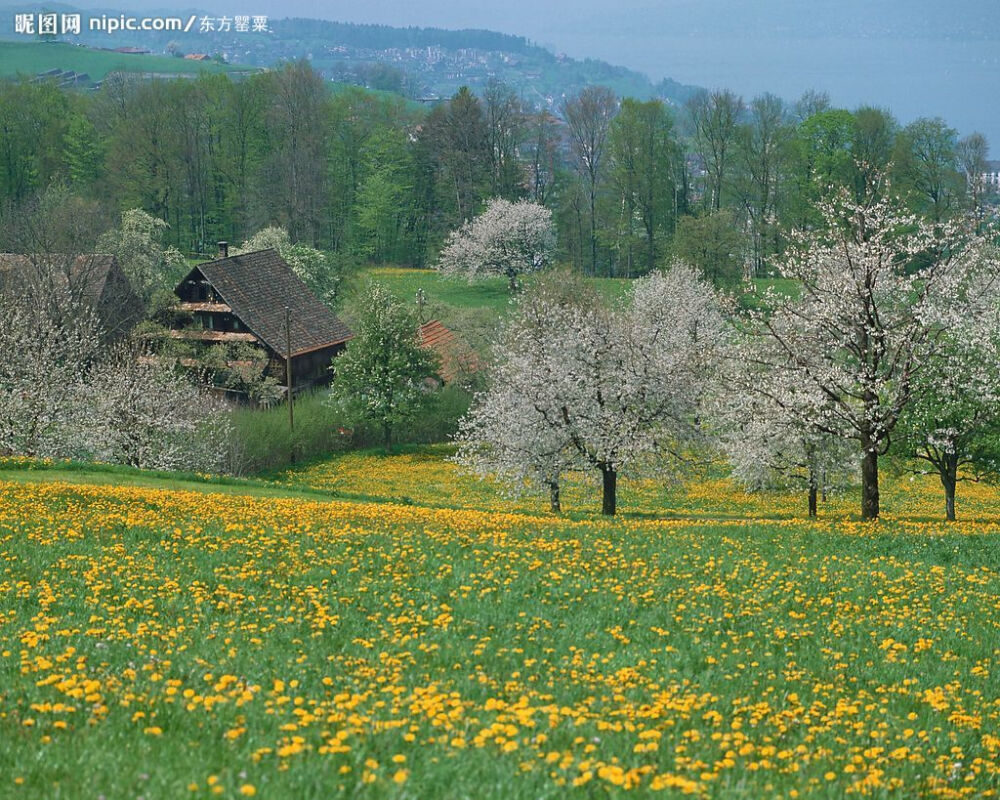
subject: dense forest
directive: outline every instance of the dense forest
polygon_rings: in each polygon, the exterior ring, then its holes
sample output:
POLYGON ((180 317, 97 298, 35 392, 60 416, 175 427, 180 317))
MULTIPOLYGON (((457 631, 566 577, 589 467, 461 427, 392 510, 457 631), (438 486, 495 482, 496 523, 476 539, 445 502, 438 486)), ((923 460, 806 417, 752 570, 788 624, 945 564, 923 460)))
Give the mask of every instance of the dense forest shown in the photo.
POLYGON ((93 95, 63 90, 44 83, 0 83, 0 197, 8 211, 57 183, 114 219, 125 209, 140 208, 168 223, 167 240, 188 255, 211 252, 215 240, 241 241, 269 224, 287 228, 292 240, 328 251, 343 262, 430 266, 449 231, 482 210, 488 198, 527 198, 551 208, 558 227, 559 259, 593 275, 636 276, 678 255, 719 284, 768 274, 790 231, 816 225, 817 201, 840 186, 860 197, 870 194, 872 175, 889 176, 878 191, 895 193, 913 210, 935 221, 970 212, 983 220, 990 200, 983 178, 989 152, 979 133, 963 138, 939 117, 900 125, 887 110, 872 108, 834 109, 824 95, 808 94, 792 105, 768 94, 747 100, 727 91, 699 93, 684 106, 616 97, 609 89, 594 86, 566 99, 558 114, 529 107, 513 90, 495 81, 479 97, 464 89, 433 107, 420 107, 396 95, 333 86, 302 61, 236 81, 224 75, 206 75, 194 80, 149 80, 113 73, 93 95))

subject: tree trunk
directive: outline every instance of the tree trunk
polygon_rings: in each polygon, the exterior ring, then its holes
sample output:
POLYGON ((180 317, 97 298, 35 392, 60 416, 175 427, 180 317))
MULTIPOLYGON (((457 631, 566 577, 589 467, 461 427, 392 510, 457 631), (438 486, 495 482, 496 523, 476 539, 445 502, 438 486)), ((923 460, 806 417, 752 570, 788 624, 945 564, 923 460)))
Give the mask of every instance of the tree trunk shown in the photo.
POLYGON ((949 521, 956 521, 955 504, 955 498, 957 482, 957 474, 958 458, 956 454, 946 454, 942 463, 940 473, 940 478, 945 491, 945 503, 946 519, 949 521))
POLYGON ((817 512, 818 488, 816 472, 810 467, 808 485, 808 513, 809 517, 817 517, 817 512))
POLYGON ((387 454, 391 452, 391 425, 387 422, 383 422, 383 433, 384 447, 387 454))
POLYGON ((873 446, 865 449, 862 464, 862 485, 861 516, 862 520, 876 520, 879 515, 879 488, 878 455, 873 446))
POLYGON ((602 514, 611 516, 616 514, 616 494, 617 474, 615 469, 607 465, 602 465, 601 467, 603 482, 602 509, 602 514))
POLYGON ((560 488, 558 480, 550 480, 548 486, 549 484, 550 511, 553 513, 561 513, 560 488))
POLYGON ((596 265, 597 251, 596 222, 596 190, 593 183, 592 184, 590 195, 591 238, 591 274, 595 276, 597 275, 596 265))

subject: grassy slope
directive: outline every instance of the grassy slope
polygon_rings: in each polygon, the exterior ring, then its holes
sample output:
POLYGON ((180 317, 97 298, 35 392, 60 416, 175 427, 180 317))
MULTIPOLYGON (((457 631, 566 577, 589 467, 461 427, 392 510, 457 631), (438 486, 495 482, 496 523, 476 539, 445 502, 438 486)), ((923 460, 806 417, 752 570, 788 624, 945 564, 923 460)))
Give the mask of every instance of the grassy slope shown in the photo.
POLYGON ((0 76, 34 75, 56 68, 86 73, 94 80, 101 80, 108 72, 119 71, 149 73, 163 73, 196 74, 202 71, 217 72, 232 71, 233 67, 210 62, 198 62, 159 55, 128 55, 76 46, 66 43, 54 43, 15 41, 0 41, 0 76))
MULTIPOLYGON (((547 508, 547 495, 529 493, 512 499, 499 484, 480 480, 451 462, 453 445, 405 446, 386 456, 380 449, 346 452, 251 479, 136 470, 128 467, 60 462, 38 463, 23 459, 0 459, 0 481, 97 486, 115 486, 317 501, 373 502, 433 509, 509 512, 552 520, 547 508)), ((805 515, 806 497, 803 491, 776 490, 750 493, 733 483, 721 469, 713 468, 683 483, 623 476, 619 484, 619 516, 625 520, 672 519, 715 521, 739 520, 782 521, 800 519, 805 515)), ((899 475, 886 468, 881 480, 883 521, 908 527, 942 523, 943 494, 937 477, 899 475)), ((980 527, 1000 527, 1000 486, 962 482, 957 493, 959 520, 980 527)), ((575 473, 565 476, 562 487, 563 519, 584 520, 599 518, 600 494, 598 482, 593 475, 575 473)), ((859 489, 852 487, 832 494, 819 508, 821 522, 851 523, 858 517, 859 489)))
MULTIPOLYGON (((455 451, 452 445, 410 446, 388 457, 378 450, 345 453, 268 475, 273 482, 291 487, 306 487, 334 492, 341 497, 372 497, 388 502, 440 508, 503 511, 547 515, 547 496, 544 492, 511 498, 497 484, 480 480, 446 459, 455 451)), ((807 496, 804 491, 775 490, 749 493, 731 481, 722 467, 712 467, 682 483, 653 479, 634 479, 623 475, 619 483, 619 513, 628 519, 671 518, 711 520, 787 520, 805 517, 807 496)), ((943 515, 943 492, 937 477, 893 474, 891 461, 885 461, 881 483, 881 502, 885 521, 911 524, 940 523, 943 515)), ((962 481, 956 497, 960 519, 980 525, 1000 526, 1000 487, 962 481)), ((597 475, 574 473, 563 478, 562 507, 568 517, 585 519, 600 516, 600 489, 597 475)), ((844 523, 856 519, 861 501, 858 486, 833 493, 819 507, 820 518, 844 523)))
POLYGON ((313 488, 303 484, 295 486, 290 484, 282 485, 266 481, 215 476, 204 476, 192 473, 179 473, 148 471, 113 465, 102 465, 68 462, 45 463, 18 459, 0 459, 0 481, 46 484, 63 483, 86 486, 113 486, 178 491, 190 491, 215 494, 242 495, 253 497, 280 497, 315 501, 329 499, 337 493, 321 487, 313 488))

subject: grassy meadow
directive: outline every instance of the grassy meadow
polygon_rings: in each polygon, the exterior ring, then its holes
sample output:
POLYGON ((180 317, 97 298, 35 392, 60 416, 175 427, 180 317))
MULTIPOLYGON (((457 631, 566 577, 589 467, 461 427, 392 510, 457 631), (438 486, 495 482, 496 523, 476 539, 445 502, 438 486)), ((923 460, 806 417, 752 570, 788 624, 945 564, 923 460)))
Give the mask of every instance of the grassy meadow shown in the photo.
POLYGON ((724 797, 985 797, 1000 789, 1000 706, 996 678, 1000 648, 1000 492, 980 485, 960 493, 959 524, 940 523, 938 489, 927 479, 888 481, 886 519, 874 526, 853 520, 854 497, 831 498, 814 522, 802 518, 802 498, 787 494, 749 495, 711 475, 689 487, 623 482, 622 518, 600 519, 589 483, 577 477, 566 490, 567 515, 545 514, 541 498, 504 499, 494 488, 456 472, 441 447, 394 454, 352 453, 252 482, 41 464, 7 460, 0 472, 0 797, 258 797, 480 798, 612 797, 627 793, 724 797))
MULTIPOLYGON (((431 314, 442 318, 444 322, 461 331, 468 326, 470 317, 493 321, 506 315, 511 307, 511 298, 506 278, 485 278, 471 282, 458 276, 444 276, 432 269, 420 269, 396 267, 368 267, 361 270, 348 294, 349 299, 341 304, 341 313, 350 313, 352 292, 357 292, 367 279, 382 283, 399 298, 406 301, 413 301, 418 291, 423 290, 431 314)), ((783 278, 754 279, 752 285, 733 290, 736 301, 745 307, 756 308, 762 304, 761 293, 770 288, 780 294, 793 294, 799 291, 794 281, 783 278)), ((632 280, 625 278, 587 277, 587 281, 601 297, 610 303, 624 297, 632 286, 632 280)), ((529 287, 535 276, 527 275, 524 280, 529 287)))
MULTIPOLYGON (((504 315, 509 307, 511 299, 506 278, 487 278, 471 282, 463 278, 454 276, 444 276, 431 269, 419 269, 392 267, 374 267, 363 270, 363 276, 383 284, 401 299, 412 300, 420 288, 424 291, 430 304, 467 309, 486 309, 504 315)), ((611 299, 624 296, 631 284, 632 280, 621 278, 588 278, 588 280, 602 296, 611 299)), ((525 280, 528 284, 534 279, 528 275, 525 280)))
MULTIPOLYGON (((454 445, 438 444, 426 446, 405 446, 389 457, 378 450, 347 452, 267 475, 268 482, 289 488, 324 491, 339 498, 450 508, 540 514, 548 510, 548 493, 510 496, 499 483, 481 480, 450 461, 454 445)), ((807 516, 807 492, 781 491, 748 492, 731 482, 721 465, 705 466, 695 478, 684 483, 653 479, 623 479, 619 486, 619 510, 627 516, 664 518, 789 520, 807 516)), ((882 518, 898 525, 934 523, 944 518, 944 493, 938 478, 929 475, 893 474, 891 468, 884 474, 881 489, 882 518)), ((1000 490, 987 484, 961 481, 956 495, 959 518, 978 524, 1000 524, 1000 490)), ((601 511, 600 477, 596 474, 572 473, 565 477, 561 487, 562 511, 574 518, 590 518, 601 511)), ((831 493, 818 509, 821 518, 839 525, 849 524, 858 512, 861 497, 857 487, 831 493)))

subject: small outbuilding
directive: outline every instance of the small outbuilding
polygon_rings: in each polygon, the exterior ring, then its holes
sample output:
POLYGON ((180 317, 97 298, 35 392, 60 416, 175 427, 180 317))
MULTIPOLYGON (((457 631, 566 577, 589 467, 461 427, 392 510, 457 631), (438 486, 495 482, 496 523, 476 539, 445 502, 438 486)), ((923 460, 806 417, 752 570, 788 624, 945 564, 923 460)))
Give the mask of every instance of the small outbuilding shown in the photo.
POLYGON ((429 320, 421 325, 418 331, 418 336, 421 346, 435 354, 439 363, 438 376, 444 385, 467 382, 481 369, 482 365, 477 353, 471 346, 438 320, 429 320))
POLYGON ((22 298, 31 297, 33 302, 52 304, 54 308, 89 307, 95 313, 106 337, 116 339, 128 333, 145 316, 143 303, 115 257, 110 254, 19 254, 1 253, 0 258, 0 294, 15 295, 22 298))

